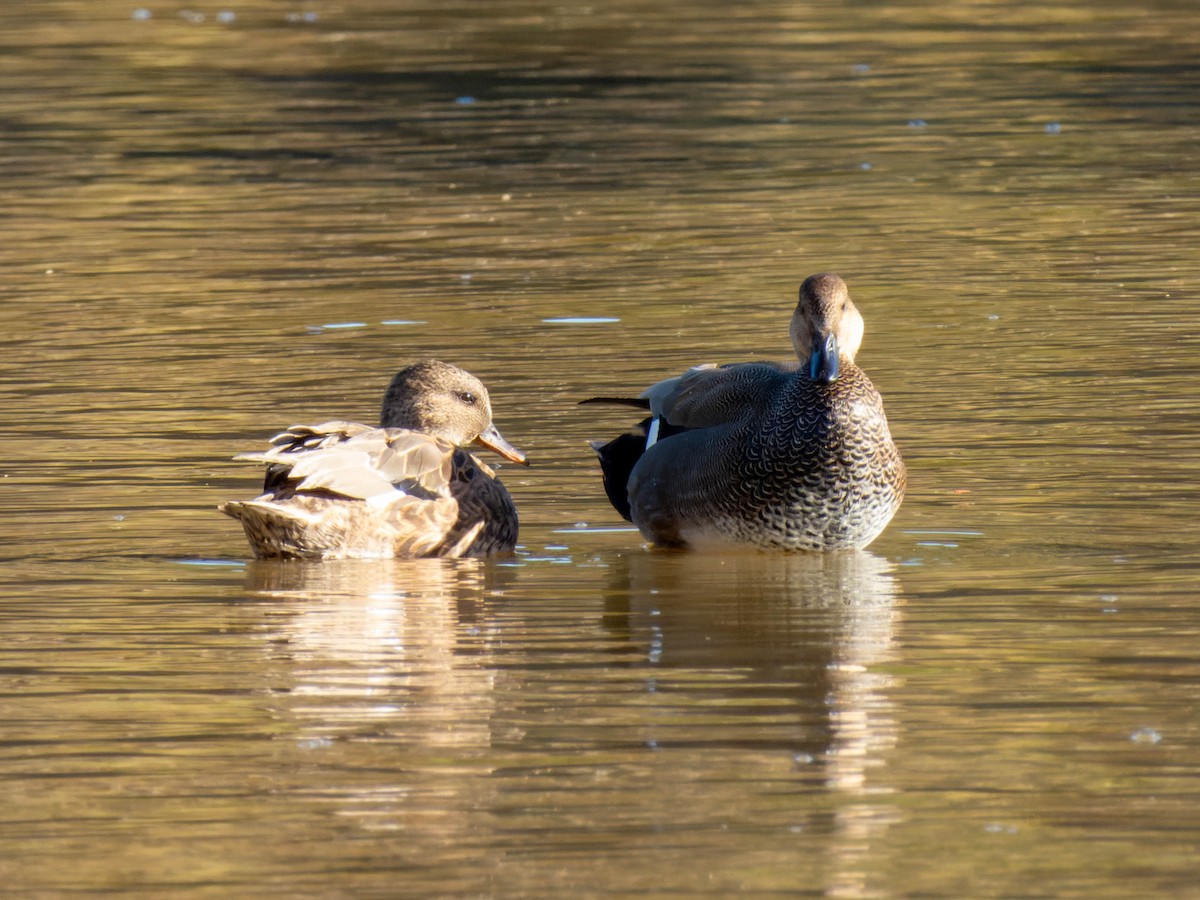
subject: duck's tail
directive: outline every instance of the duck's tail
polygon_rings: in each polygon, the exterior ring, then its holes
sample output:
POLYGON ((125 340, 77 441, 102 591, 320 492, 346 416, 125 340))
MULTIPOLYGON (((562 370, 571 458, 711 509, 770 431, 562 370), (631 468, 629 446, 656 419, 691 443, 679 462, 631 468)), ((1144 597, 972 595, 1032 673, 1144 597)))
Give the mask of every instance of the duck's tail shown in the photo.
POLYGON ((316 558, 324 555, 311 547, 306 535, 311 526, 312 517, 303 510, 261 501, 229 501, 219 505, 217 510, 240 521, 253 551, 258 558, 316 558))
MULTIPOLYGON (((670 424, 659 416, 648 416, 628 431, 609 441, 593 441, 589 444, 599 458, 605 491, 613 507, 628 521, 632 521, 631 503, 628 494, 628 483, 633 470, 649 447, 658 441, 683 432, 689 429, 670 424)), ((627 406, 649 411, 651 401, 646 398, 596 397, 580 401, 578 405, 593 404, 603 404, 627 406)))

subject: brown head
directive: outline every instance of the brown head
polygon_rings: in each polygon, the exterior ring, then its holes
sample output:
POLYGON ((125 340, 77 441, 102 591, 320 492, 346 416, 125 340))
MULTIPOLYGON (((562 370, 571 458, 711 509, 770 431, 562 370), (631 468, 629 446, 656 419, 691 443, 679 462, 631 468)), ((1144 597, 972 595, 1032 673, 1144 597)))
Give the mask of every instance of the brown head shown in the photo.
POLYGON ((466 371, 438 360, 425 360, 402 368, 393 378, 385 393, 381 413, 381 426, 391 428, 403 428, 442 438, 460 447, 473 445, 483 446, 514 462, 528 464, 524 455, 504 439, 492 423, 492 415, 488 393, 482 382, 466 371))
POLYGON ((799 300, 791 321, 790 335, 798 357, 812 380, 828 384, 837 379, 840 360, 853 364, 865 331, 863 318, 851 300, 845 282, 838 276, 827 272, 810 276, 800 286, 799 300))

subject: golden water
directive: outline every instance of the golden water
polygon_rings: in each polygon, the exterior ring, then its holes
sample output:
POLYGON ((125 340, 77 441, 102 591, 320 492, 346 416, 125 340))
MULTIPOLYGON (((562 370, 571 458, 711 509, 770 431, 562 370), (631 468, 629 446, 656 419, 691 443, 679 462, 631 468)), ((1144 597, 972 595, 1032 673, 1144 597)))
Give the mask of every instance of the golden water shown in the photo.
POLYGON ((1198 282, 1200 18, 1191 3, 715 3, 248 3, 171 5, 65 0, 0 11, 0 158, 5 178, 0 270, 5 539, 0 577, 0 879, 24 895, 257 896, 1190 896, 1200 883, 1200 617, 1197 613, 1198 282), (869 553, 832 557, 694 556, 648 552, 607 506, 585 442, 625 426, 623 414, 574 406, 584 396, 627 392, 696 362, 781 356, 798 281, 821 269, 843 274, 868 324, 860 361, 881 390, 911 473, 907 503, 869 553), (490 384, 499 427, 536 465, 502 472, 522 512, 522 551, 509 563, 251 564, 240 530, 213 507, 255 491, 255 471, 227 459, 290 422, 369 417, 399 363, 429 355, 464 365, 490 384))

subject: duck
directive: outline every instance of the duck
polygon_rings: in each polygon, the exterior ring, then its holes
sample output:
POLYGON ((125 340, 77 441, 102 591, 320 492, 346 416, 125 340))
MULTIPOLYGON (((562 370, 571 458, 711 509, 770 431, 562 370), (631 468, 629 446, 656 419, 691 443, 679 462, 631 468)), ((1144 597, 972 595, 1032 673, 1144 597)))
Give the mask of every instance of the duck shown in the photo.
POLYGON ((906 466, 892 438, 880 394, 855 360, 865 332, 864 319, 850 297, 845 281, 834 273, 817 273, 803 280, 789 330, 797 361, 699 365, 648 387, 637 398, 595 397, 582 402, 629 404, 650 413, 639 425, 610 441, 593 441, 609 502, 653 544, 664 547, 750 548, 790 551, 839 551, 865 548, 881 534, 902 503, 907 483, 906 466))
POLYGON ((316 425, 294 425, 270 440, 270 449, 236 455, 233 459, 267 464, 262 494, 252 500, 223 502, 217 509, 240 521, 257 558, 356 559, 439 557, 480 557, 513 552, 517 542, 518 518, 512 498, 494 472, 467 448, 481 446, 516 464, 529 465, 526 456, 503 438, 493 423, 489 394, 480 380, 462 369, 438 360, 424 360, 402 367, 391 380, 383 399, 379 427, 339 419, 316 425))

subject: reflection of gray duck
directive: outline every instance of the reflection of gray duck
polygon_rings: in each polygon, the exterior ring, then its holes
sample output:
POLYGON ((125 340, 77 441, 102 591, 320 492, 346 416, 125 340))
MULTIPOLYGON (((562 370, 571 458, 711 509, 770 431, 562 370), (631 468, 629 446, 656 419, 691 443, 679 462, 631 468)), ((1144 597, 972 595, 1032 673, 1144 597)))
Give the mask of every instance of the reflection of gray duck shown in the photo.
POLYGON ((661 545, 741 545, 792 550, 830 550, 865 547, 880 534, 901 504, 906 484, 906 469, 889 431, 880 395, 854 360, 863 336, 864 322, 840 277, 823 273, 804 280, 789 331, 801 365, 761 362, 699 367, 651 386, 636 400, 619 400, 651 411, 639 429, 607 443, 595 442, 610 501, 650 540, 661 545))
POLYGON ((509 460, 524 464, 526 457, 505 441, 493 425, 487 388, 471 374, 445 363, 431 360, 410 365, 396 374, 384 397, 380 428, 339 420, 315 426, 294 426, 272 439, 272 449, 235 458, 268 463, 263 494, 251 501, 222 503, 220 510, 241 521, 256 556, 321 558, 462 557, 512 551, 517 539, 517 516, 511 498, 492 471, 463 447, 473 444, 489 448, 509 460))

